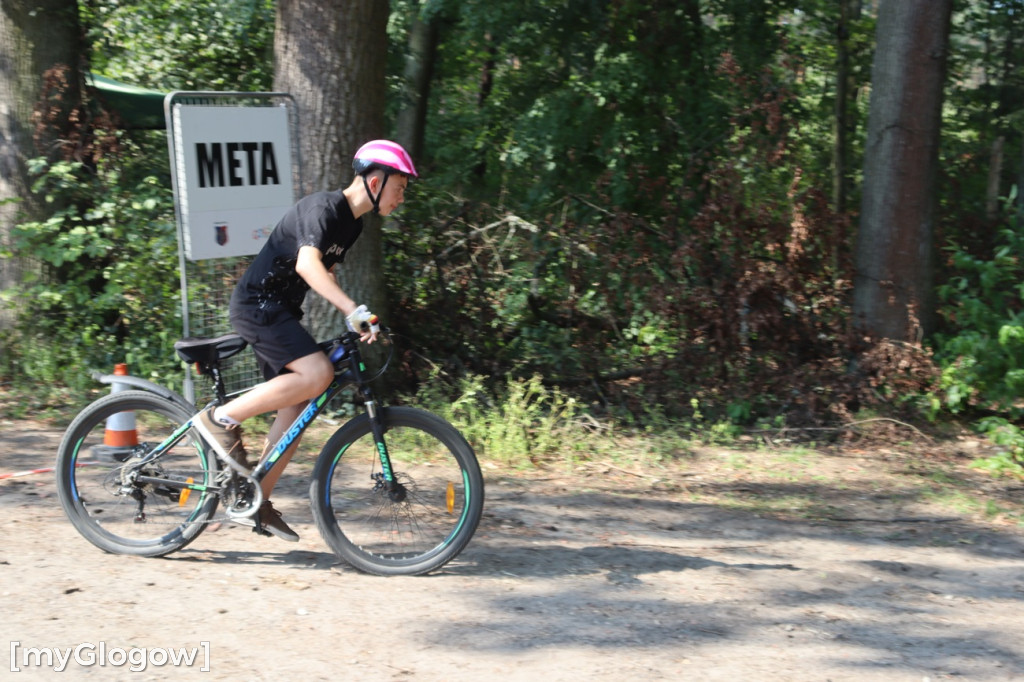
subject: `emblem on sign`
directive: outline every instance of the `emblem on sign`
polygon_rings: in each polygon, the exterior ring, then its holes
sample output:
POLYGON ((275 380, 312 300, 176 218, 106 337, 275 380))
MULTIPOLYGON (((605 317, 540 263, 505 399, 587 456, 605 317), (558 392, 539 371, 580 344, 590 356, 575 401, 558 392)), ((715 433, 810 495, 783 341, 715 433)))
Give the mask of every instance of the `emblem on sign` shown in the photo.
POLYGON ((219 222, 214 224, 216 243, 221 246, 227 245, 228 237, 227 231, 228 225, 226 222, 219 222))

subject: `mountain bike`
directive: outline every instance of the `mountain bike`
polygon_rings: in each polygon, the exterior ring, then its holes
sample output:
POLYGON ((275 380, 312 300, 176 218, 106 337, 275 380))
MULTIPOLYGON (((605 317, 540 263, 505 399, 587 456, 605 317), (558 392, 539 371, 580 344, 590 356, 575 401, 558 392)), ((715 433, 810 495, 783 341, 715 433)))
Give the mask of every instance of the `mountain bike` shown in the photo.
MULTIPOLYGON (((320 344, 336 369, 331 386, 311 401, 265 459, 250 472, 233 461, 222 462, 193 426, 196 407, 175 392, 139 378, 119 377, 126 385, 89 405, 71 422, 59 446, 56 468, 59 499, 67 516, 81 535, 101 549, 111 553, 158 557, 181 549, 197 538, 210 523, 227 520, 252 525, 263 498, 259 482, 278 464, 280 456, 323 413, 329 401, 344 388, 353 386, 363 411, 336 430, 321 449, 310 478, 309 497, 317 529, 332 551, 355 568, 376 575, 417 575, 436 570, 456 557, 468 545, 480 520, 484 501, 484 482, 473 449, 454 426, 428 411, 408 406, 382 407, 376 402, 359 348, 359 334, 349 332, 320 344), (223 505, 225 517, 214 517, 219 505, 223 505)), ((180 340, 174 346, 179 356, 213 381, 212 405, 228 401, 220 363, 242 351, 247 345, 241 337, 231 334, 216 338, 180 340)))

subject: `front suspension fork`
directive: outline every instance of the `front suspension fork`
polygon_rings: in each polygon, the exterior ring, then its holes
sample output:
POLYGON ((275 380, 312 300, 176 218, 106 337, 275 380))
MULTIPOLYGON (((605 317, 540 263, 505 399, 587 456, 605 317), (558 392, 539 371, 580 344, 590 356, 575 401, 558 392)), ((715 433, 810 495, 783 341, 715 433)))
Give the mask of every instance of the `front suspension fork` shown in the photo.
POLYGON ((381 409, 371 397, 364 402, 370 422, 374 441, 380 461, 384 480, 389 493, 395 492, 397 485, 393 472, 390 458, 384 436, 384 428, 381 416, 381 409))

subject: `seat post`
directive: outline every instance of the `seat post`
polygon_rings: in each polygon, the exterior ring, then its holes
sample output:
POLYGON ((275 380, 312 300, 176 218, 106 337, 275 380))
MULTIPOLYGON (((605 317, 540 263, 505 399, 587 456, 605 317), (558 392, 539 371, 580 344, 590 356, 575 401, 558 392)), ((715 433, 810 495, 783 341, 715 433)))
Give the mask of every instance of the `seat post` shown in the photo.
POLYGON ((219 362, 216 361, 209 366, 209 373, 213 380, 215 393, 219 404, 222 405, 227 402, 226 390, 219 366, 219 362))

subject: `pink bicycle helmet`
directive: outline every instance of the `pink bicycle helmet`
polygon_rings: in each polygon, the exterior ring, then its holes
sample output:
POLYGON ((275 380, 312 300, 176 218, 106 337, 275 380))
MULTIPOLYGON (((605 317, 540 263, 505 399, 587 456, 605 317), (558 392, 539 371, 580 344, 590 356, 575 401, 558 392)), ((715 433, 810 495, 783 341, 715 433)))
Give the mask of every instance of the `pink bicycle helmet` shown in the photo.
POLYGON ((356 152, 353 162, 353 168, 358 175, 363 175, 370 171, 378 169, 383 170, 386 174, 399 173, 407 176, 418 177, 411 158, 401 145, 387 140, 375 140, 365 144, 356 152))
POLYGON ((400 174, 409 177, 418 177, 411 158, 401 145, 387 140, 375 140, 365 144, 356 152, 353 162, 353 168, 358 176, 362 176, 364 186, 373 206, 374 213, 379 213, 380 209, 379 203, 388 180, 392 174, 400 174), (367 174, 374 170, 382 170, 385 174, 376 197, 371 192, 367 174))

